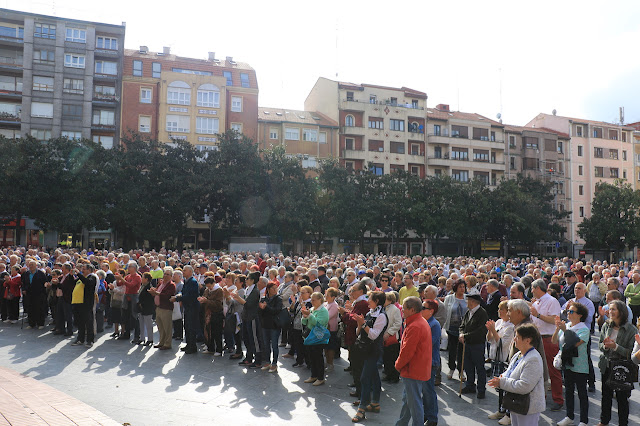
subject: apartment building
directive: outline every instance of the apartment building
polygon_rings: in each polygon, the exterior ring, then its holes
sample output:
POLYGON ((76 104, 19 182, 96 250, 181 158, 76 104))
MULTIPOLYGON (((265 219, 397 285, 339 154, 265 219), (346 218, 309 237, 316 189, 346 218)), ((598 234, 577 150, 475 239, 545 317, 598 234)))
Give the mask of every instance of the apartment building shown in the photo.
POLYGON ((633 138, 633 127, 603 122, 573 118, 541 113, 529 122, 525 127, 540 129, 549 129, 568 134, 570 138, 568 154, 570 165, 571 200, 570 209, 572 211, 568 237, 573 244, 573 255, 578 256, 583 254, 584 241, 577 234, 578 226, 584 218, 591 216, 591 203, 594 196, 596 182, 603 182, 613 183, 617 179, 630 180, 632 175, 635 174, 633 158, 634 153, 633 138))
POLYGON ((7 137, 31 135, 41 140, 64 136, 71 138, 90 138, 110 148, 118 143, 122 68, 125 26, 85 21, 0 9, 0 134, 7 137))
POLYGON ((427 98, 426 93, 404 87, 396 88, 365 84, 357 84, 335 81, 320 77, 305 100, 305 110, 319 112, 339 123, 340 129, 339 133, 338 154, 341 164, 350 169, 357 170, 368 169, 377 174, 386 174, 399 170, 404 170, 422 177, 426 175, 425 149, 426 145, 426 123, 425 110, 427 98))
POLYGON ((498 122, 474 113, 470 113, 451 111, 448 104, 440 104, 433 108, 427 108, 426 113, 428 134, 427 139, 427 175, 432 176, 446 175, 463 182, 478 179, 490 186, 496 186, 505 174, 505 138, 504 125, 498 122))
POLYGON ((632 178, 633 182, 632 183, 634 189, 639 190, 640 188, 640 122, 626 124, 634 129, 633 134, 633 145, 634 167, 634 174, 632 178))
POLYGON ((203 151, 215 149, 218 143, 217 134, 233 129, 256 141, 258 133, 258 87, 255 72, 248 64, 234 61, 231 56, 223 60, 216 58, 214 53, 210 52, 207 59, 186 58, 171 53, 170 48, 165 47, 162 52, 150 52, 146 45, 137 50, 125 49, 124 60, 122 126, 122 133, 137 132, 144 136, 164 142, 179 139, 188 141, 203 151))
POLYGON ((337 121, 332 120, 323 114, 318 112, 303 111, 265 107, 258 107, 258 136, 256 140, 260 149, 264 150, 279 145, 284 147, 287 154, 298 157, 303 168, 314 168, 318 166, 319 160, 338 157, 339 126, 337 121))

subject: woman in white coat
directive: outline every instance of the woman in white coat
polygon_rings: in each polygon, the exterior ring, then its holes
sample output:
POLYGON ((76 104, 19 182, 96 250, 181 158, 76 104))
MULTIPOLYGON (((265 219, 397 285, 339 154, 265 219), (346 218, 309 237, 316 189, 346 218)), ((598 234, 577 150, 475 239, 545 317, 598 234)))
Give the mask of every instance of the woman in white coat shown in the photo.
POLYGON ((533 426, 538 424, 540 413, 545 410, 545 401, 543 375, 543 362, 541 356, 535 348, 539 335, 534 325, 530 323, 525 323, 515 329, 515 345, 519 351, 513 357, 506 372, 499 377, 495 377, 486 384, 495 388, 499 388, 506 392, 530 396, 530 402, 527 414, 518 414, 511 411, 511 421, 513 426, 533 426))

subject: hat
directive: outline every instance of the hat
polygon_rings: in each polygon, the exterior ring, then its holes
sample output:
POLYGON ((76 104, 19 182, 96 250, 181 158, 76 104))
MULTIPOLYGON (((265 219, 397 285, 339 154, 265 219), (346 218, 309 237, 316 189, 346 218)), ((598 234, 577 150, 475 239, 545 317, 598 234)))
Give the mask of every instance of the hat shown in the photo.
POLYGON ((480 294, 473 292, 475 293, 470 293, 465 295, 465 298, 468 299, 473 299, 479 302, 482 302, 482 298, 480 294))
POLYGON ((570 271, 564 274, 564 277, 574 277, 576 276, 574 272, 570 271))
POLYGON ((415 276, 419 276, 420 274, 420 272, 416 272, 412 275, 415 277, 415 276))
POLYGON ((202 263, 197 267, 200 268, 208 268, 208 265, 206 263, 202 263))
POLYGON ((358 272, 358 276, 366 274, 366 271, 365 270, 361 270, 358 272))

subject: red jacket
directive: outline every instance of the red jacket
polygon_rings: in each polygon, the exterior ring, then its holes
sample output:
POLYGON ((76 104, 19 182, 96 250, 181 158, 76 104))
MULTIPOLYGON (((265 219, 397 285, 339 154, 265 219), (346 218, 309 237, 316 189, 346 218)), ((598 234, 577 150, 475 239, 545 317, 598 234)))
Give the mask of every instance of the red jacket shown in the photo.
POLYGON ((347 312, 342 315, 342 319, 345 324, 345 344, 349 346, 355 343, 356 337, 357 322, 352 318, 356 315, 366 315, 369 311, 369 306, 367 300, 361 300, 353 305, 351 313, 347 312))
POLYGON ((430 326, 420 313, 416 313, 405 319, 405 327, 401 343, 400 353, 395 363, 395 368, 400 372, 400 376, 406 378, 423 381, 427 381, 431 379, 432 350, 432 339, 430 326))
POLYGON ((9 282, 4 282, 3 284, 5 288, 4 292, 4 297, 7 298, 10 291, 14 297, 19 298, 21 295, 20 291, 21 285, 21 275, 16 275, 15 277, 11 278, 9 282))

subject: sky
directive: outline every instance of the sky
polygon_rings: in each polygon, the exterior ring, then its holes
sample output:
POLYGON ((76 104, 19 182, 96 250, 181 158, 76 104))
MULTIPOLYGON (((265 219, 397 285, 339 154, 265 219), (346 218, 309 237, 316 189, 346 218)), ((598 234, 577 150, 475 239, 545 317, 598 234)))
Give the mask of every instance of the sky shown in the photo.
POLYGON ((428 107, 443 103, 455 110, 478 113, 494 119, 499 112, 506 124, 524 125, 540 113, 550 113, 555 109, 558 115, 619 123, 619 107, 625 107, 625 123, 640 121, 640 56, 636 53, 640 35, 640 0, 582 1, 567 0, 511 1, 493 0, 395 1, 325 0, 321 2, 290 1, 112 0, 107 2, 68 0, 0 0, 0 7, 49 15, 117 24, 126 22, 125 47, 133 49, 145 44, 153 52, 169 46, 176 55, 205 59, 211 50, 220 58, 230 56, 253 67, 257 72, 260 106, 303 109, 305 98, 319 77, 351 82, 398 87, 405 86, 428 93, 428 107))

